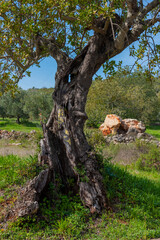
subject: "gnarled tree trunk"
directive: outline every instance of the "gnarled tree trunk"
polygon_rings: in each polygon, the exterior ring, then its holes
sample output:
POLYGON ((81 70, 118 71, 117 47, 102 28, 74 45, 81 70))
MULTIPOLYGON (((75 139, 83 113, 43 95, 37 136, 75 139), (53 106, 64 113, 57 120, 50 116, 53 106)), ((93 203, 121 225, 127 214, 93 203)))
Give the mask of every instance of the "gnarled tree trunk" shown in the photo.
POLYGON ((59 64, 55 79, 56 82, 55 89, 53 96, 54 102, 54 107, 46 126, 44 126, 45 145, 47 145, 50 169, 51 167, 53 172, 58 172, 67 188, 67 182, 69 178, 74 178, 83 203, 90 208, 91 212, 100 212, 106 204, 106 199, 102 181, 102 177, 99 171, 96 159, 94 155, 91 151, 83 131, 84 124, 87 117, 85 110, 86 101, 89 88, 92 82, 92 77, 97 70, 106 59, 106 55, 105 51, 107 47, 106 43, 106 39, 99 34, 97 34, 91 40, 79 56, 69 63, 62 65, 62 63, 59 64))
POLYGON ((84 124, 87 117, 85 110, 85 106, 89 89, 92 82, 92 78, 99 68, 105 61, 107 57, 106 54, 110 57, 114 54, 114 49, 109 39, 100 34, 96 34, 91 39, 86 47, 82 51, 80 55, 73 60, 69 58, 64 54, 58 52, 57 61, 58 68, 55 78, 55 90, 53 95, 54 103, 54 107, 46 125, 43 124, 44 139, 41 142, 42 153, 39 157, 39 161, 48 163, 48 170, 41 172, 21 193, 21 200, 16 203, 22 202, 23 211, 18 211, 18 206, 16 209, 20 217, 37 211, 40 194, 44 191, 50 181, 54 182, 55 175, 58 173, 61 177, 66 190, 68 187, 68 180, 72 177, 75 181, 75 191, 80 193, 81 200, 85 206, 89 207, 91 212, 100 212, 106 205, 106 197, 102 181, 102 177, 99 171, 97 162, 95 156, 91 151, 83 131, 84 124), (25 200, 29 198, 27 208, 25 208, 25 200))
POLYGON ((105 205, 106 201, 102 182, 102 178, 99 172, 95 156, 91 151, 84 134, 83 129, 84 123, 87 118, 85 111, 85 106, 87 94, 87 90, 85 91, 78 85, 75 77, 74 81, 64 85, 56 91, 56 89, 54 93, 54 99, 55 105, 48 122, 44 128, 44 136, 48 136, 45 140, 48 145, 49 152, 48 152, 50 165, 54 172, 59 173, 67 189, 67 184, 68 178, 74 178, 77 185, 77 190, 79 189, 81 198, 84 204, 90 208, 92 212, 100 212, 105 205))

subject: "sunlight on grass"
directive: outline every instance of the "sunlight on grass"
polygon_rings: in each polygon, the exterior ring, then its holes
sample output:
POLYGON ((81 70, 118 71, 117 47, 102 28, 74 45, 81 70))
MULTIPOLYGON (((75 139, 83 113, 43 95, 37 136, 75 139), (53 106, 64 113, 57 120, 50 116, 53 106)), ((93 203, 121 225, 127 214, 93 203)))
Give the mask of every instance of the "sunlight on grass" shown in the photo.
POLYGON ((23 121, 19 124, 16 123, 16 119, 4 119, 4 121, 1 117, 0 120, 0 129, 3 130, 12 131, 12 130, 25 132, 29 132, 33 130, 36 130, 37 132, 41 132, 42 130, 41 126, 39 121, 35 121, 31 122, 27 121, 23 121))
POLYGON ((9 155, 7 156, 0 156, 0 189, 4 189, 9 186, 11 187, 13 184, 17 184, 20 185, 24 183, 27 180, 31 178, 36 175, 36 170, 35 165, 37 161, 37 156, 33 157, 32 156, 25 158, 21 158, 17 156, 13 155, 9 155))
MULTIPOLYGON (((95 133, 93 138, 90 139, 90 144, 95 145, 100 147, 95 148, 97 159, 100 163, 100 170, 103 176, 103 181, 108 201, 107 206, 102 215, 90 214, 89 210, 82 205, 79 195, 75 196, 73 192, 68 192, 68 195, 63 194, 64 187, 59 177, 56 175, 56 186, 51 182, 45 194, 40 203, 40 208, 37 215, 29 216, 25 218, 21 218, 9 225, 8 229, 0 231, 0 239, 23 239, 38 240, 40 239, 69 240, 146 240, 160 238, 160 179, 159 168, 154 168, 155 161, 151 161, 156 157, 156 163, 159 166, 160 159, 158 153, 159 149, 155 146, 138 142, 133 143, 129 146, 137 151, 138 147, 146 153, 141 154, 137 160, 127 165, 122 165, 118 162, 113 164, 109 157, 105 159, 102 155, 101 151, 102 147, 106 147, 104 143, 104 139, 100 137, 95 133), (137 164, 139 160, 144 165, 137 164), (146 159, 143 163, 143 158, 146 159)), ((35 176, 37 172, 36 163, 37 165, 37 157, 20 158, 14 155, 0 158, 0 191, 5 191, 5 194, 9 195, 15 185, 19 186, 35 176)), ((115 155, 119 148, 123 149, 121 145, 113 147, 111 144, 110 147, 111 155, 115 155)), ((146 130, 151 131, 158 136, 160 131, 159 127, 151 127, 146 130)), ((4 199, 2 194, 0 200, 3 204, 4 199)))
POLYGON ((12 237, 14 239, 28 239, 32 240, 45 239, 53 239, 57 240, 61 239, 100 240, 118 240, 135 240, 156 238, 160 237, 160 230, 159 226, 160 220, 160 177, 159 172, 155 171, 148 172, 140 170, 138 170, 132 165, 127 167, 119 165, 114 165, 105 160, 103 161, 104 166, 103 170, 104 184, 107 193, 108 203, 107 207, 100 216, 92 215, 90 214, 88 209, 84 208, 81 203, 79 197, 73 197, 72 193, 69 193, 68 196, 61 194, 60 191, 56 192, 53 184, 49 187, 47 196, 49 196, 42 199, 39 215, 21 219, 14 223, 5 231, 1 231, 1 239, 7 239, 12 237))
POLYGON ((146 133, 150 134, 154 136, 160 141, 160 126, 149 126, 151 127, 147 127, 146 132, 146 133))

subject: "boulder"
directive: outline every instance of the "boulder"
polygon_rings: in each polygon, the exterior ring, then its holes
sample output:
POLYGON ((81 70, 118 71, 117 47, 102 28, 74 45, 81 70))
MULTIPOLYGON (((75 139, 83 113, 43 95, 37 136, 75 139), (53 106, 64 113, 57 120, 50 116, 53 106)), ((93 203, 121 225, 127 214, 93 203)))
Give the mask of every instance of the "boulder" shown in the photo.
POLYGON ((135 129, 135 132, 140 133, 146 132, 145 131, 146 129, 144 125, 141 121, 139 121, 136 119, 124 119, 123 121, 122 119, 121 126, 125 131, 129 133, 129 132, 133 132, 133 129, 135 129))
POLYGON ((100 127, 99 129, 101 130, 104 136, 106 136, 110 134, 114 134, 118 132, 117 131, 119 128, 121 124, 121 120, 122 121, 120 117, 114 114, 109 114, 111 115, 107 115, 104 122, 100 127))
POLYGON ((107 115, 104 122, 100 127, 99 129, 101 130, 103 135, 106 136, 110 134, 127 134, 129 138, 130 137, 136 137, 138 133, 144 133, 146 129, 144 124, 136 119, 125 119, 123 120, 118 116, 114 114, 111 114, 107 115))

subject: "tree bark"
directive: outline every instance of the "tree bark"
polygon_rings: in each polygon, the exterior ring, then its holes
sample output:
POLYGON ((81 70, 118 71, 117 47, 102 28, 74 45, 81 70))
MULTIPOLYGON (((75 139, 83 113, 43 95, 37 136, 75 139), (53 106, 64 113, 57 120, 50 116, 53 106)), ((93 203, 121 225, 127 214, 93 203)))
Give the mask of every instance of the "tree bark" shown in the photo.
POLYGON ((17 116, 16 123, 19 124, 20 124, 20 118, 21 117, 17 116))
POLYGON ((55 173, 59 173, 63 182, 65 189, 69 189, 69 179, 73 178, 76 186, 74 190, 78 192, 79 191, 81 199, 85 206, 89 207, 92 213, 95 212, 100 212, 106 204, 105 192, 103 186, 102 181, 102 177, 98 169, 98 165, 96 159, 94 155, 91 151, 83 131, 84 124, 87 117, 85 110, 85 105, 88 91, 84 91, 77 83, 75 76, 73 82, 66 83, 57 89, 54 93, 54 108, 47 124, 43 125, 44 135, 44 141, 46 146, 47 144, 48 154, 47 152, 49 166, 53 171, 53 178, 55 173))
POLYGON ((91 40, 78 57, 71 62, 59 67, 55 77, 55 83, 56 81, 55 90, 53 95, 54 103, 54 108, 46 125, 43 125, 44 133, 44 144, 41 144, 47 149, 44 160, 48 155, 48 163, 51 169, 53 169, 53 178, 55 173, 59 173, 66 190, 69 186, 69 180, 70 178, 74 179, 76 187, 75 190, 79 191, 81 199, 84 205, 90 208, 91 213, 100 212, 106 205, 106 197, 98 164, 94 154, 91 150, 87 142, 83 129, 87 116, 85 112, 85 108, 88 92, 92 81, 92 77, 94 74, 106 59, 106 51, 108 50, 112 53, 113 50, 109 40, 100 34, 96 34, 91 40))

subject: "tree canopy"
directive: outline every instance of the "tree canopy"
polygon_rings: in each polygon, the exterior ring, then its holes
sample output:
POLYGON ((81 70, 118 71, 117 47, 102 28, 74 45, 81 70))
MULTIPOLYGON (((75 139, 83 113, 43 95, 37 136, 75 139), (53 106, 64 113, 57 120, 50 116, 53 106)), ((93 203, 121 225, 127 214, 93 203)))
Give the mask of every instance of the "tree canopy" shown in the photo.
POLYGON ((127 118, 131 118, 140 120, 147 124, 153 123, 154 121, 158 120, 158 116, 160 107, 160 100, 158 97, 159 92, 158 87, 158 80, 155 78, 153 82, 147 81, 147 76, 145 76, 144 72, 139 71, 135 71, 130 74, 130 69, 124 69, 122 68, 117 71, 115 75, 111 77, 106 79, 102 79, 101 77, 97 77, 93 83, 89 91, 86 107, 86 111, 88 116, 87 125, 93 127, 98 127, 104 120, 106 115, 113 113, 119 115, 122 119, 127 118))
MULTIPOLYGON (((159 22, 160 0, 147 1, 139 0, 114 0, 110 1, 102 0, 68 0, 70 1, 61 0, 57 1, 53 0, 1 0, 0 20, 1 30, 0 55, 1 63, 0 68, 1 84, 4 89, 12 86, 17 83, 19 79, 23 77, 24 73, 30 75, 29 68, 34 64, 38 64, 45 57, 51 55, 60 64, 63 59, 70 61, 82 52, 90 41, 95 33, 107 36, 114 41, 110 43, 110 51, 105 52, 105 62, 114 56, 121 52, 128 46, 138 39, 141 34, 142 38, 140 42, 140 47, 137 51, 133 46, 131 54, 136 56, 140 59, 144 59, 146 50, 149 63, 149 69, 151 72, 159 60, 160 45, 154 43, 153 36, 159 32, 160 28, 159 22)), ((95 71, 101 66, 97 66, 95 71)))

